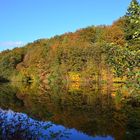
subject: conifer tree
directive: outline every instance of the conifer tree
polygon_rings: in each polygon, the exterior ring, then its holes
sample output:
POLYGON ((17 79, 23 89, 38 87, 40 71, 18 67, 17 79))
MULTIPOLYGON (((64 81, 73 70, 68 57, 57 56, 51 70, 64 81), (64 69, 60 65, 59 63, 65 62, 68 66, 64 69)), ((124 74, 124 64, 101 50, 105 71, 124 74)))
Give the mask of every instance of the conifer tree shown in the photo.
POLYGON ((126 39, 129 43, 129 45, 134 44, 140 44, 137 42, 140 42, 140 5, 138 1, 136 0, 132 0, 127 10, 127 12, 125 16, 126 27, 125 29, 126 39))

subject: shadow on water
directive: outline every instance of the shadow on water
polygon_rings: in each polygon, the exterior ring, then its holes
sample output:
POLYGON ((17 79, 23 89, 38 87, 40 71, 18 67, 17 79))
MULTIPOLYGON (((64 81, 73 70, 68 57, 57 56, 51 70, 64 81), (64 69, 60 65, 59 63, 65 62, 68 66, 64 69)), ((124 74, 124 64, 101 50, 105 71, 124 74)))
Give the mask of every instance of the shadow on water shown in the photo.
POLYGON ((82 85, 82 86, 77 83, 72 83, 66 86, 59 85, 51 87, 47 85, 40 85, 17 83, 7 84, 0 85, 0 107, 2 108, 0 111, 1 115, 0 120, 0 130, 1 136, 6 140, 5 136, 18 137, 25 139, 58 139, 83 140, 96 140, 100 139, 111 140, 138 140, 140 137, 140 107, 134 107, 130 105, 123 102, 122 101, 124 95, 127 96, 127 93, 124 91, 123 95, 119 93, 117 89, 123 89, 122 85, 116 84, 111 86, 103 85, 94 85, 90 86, 82 85), (48 125, 49 123, 50 127, 44 130, 44 126, 48 125), (70 135, 67 137, 62 137, 65 133, 70 135), (10 109, 14 111, 3 111, 10 109), (50 134, 50 131, 55 134, 50 134), (28 115, 22 114, 22 113, 26 113, 28 115), (21 113, 15 113, 16 112, 23 112, 21 113))

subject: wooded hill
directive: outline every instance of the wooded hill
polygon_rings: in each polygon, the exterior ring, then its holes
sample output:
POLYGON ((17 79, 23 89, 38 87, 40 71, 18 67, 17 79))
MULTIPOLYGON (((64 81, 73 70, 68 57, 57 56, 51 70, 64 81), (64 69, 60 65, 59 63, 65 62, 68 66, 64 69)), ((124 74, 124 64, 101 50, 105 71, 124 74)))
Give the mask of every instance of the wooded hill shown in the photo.
POLYGON ((137 0, 132 0, 125 15, 119 19, 115 21, 112 25, 108 26, 103 25, 101 26, 92 26, 82 29, 80 29, 73 33, 66 33, 62 35, 53 37, 49 39, 40 39, 26 45, 20 48, 16 48, 12 50, 6 50, 0 53, 0 79, 5 79, 13 81, 31 81, 42 82, 50 84, 55 82, 60 83, 60 82, 75 81, 84 81, 88 82, 92 81, 97 82, 104 82, 123 81, 135 85, 136 88, 139 88, 140 80, 139 78, 140 74, 139 68, 140 52, 140 5, 137 0))

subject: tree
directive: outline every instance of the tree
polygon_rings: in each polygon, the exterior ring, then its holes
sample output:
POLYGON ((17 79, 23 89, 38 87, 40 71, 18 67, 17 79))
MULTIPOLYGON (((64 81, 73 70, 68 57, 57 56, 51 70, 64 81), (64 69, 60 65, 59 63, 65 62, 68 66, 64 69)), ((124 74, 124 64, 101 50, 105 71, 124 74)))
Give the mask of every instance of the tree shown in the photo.
POLYGON ((114 25, 110 26, 109 26, 105 28, 105 32, 104 37, 105 35, 105 41, 108 43, 114 43, 115 44, 124 46, 125 42, 124 37, 124 33, 122 29, 118 26, 114 25))
POLYGON ((126 39, 130 45, 135 44, 135 45, 140 44, 137 42, 140 42, 140 5, 137 0, 132 0, 127 10, 125 17, 126 26, 125 31, 125 35, 126 39))

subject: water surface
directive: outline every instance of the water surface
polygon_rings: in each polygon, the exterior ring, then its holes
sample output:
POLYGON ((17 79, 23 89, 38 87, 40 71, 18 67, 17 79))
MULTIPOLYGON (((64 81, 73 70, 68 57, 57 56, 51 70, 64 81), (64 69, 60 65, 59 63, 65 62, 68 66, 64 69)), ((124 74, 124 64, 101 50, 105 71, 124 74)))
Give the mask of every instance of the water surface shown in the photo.
POLYGON ((103 85, 99 85, 95 84, 91 86, 83 85, 79 85, 76 83, 72 83, 66 86, 57 85, 50 87, 46 85, 40 85, 17 83, 1 84, 0 87, 0 136, 2 140, 11 139, 22 139, 26 140, 31 139, 45 139, 76 140, 140 140, 140 108, 123 102, 123 98, 129 94, 125 92, 125 88, 120 84, 116 84, 111 86, 103 85), (124 90, 121 94, 120 89, 124 90))

